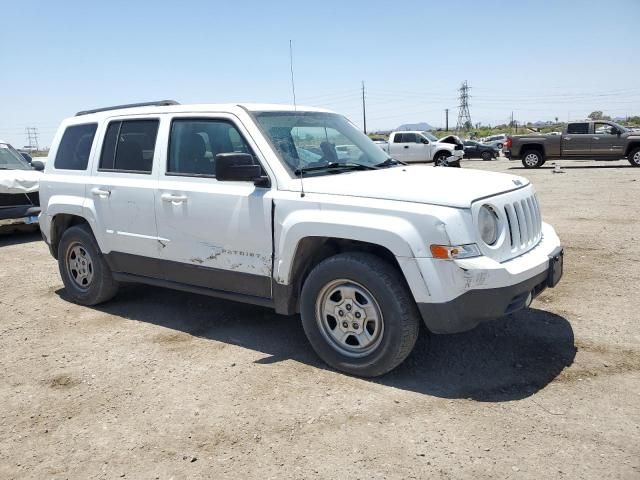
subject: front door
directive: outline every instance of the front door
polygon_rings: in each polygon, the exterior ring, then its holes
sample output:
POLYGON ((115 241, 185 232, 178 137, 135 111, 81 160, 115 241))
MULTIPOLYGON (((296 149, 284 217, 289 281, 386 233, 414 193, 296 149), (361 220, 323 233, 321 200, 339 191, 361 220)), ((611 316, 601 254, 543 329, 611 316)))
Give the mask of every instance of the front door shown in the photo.
POLYGON ((223 115, 213 118, 209 116, 185 117, 176 116, 171 119, 165 158, 161 163, 158 192, 155 201, 158 231, 162 245, 161 252, 165 280, 260 298, 271 298, 272 247, 271 220, 272 203, 270 189, 257 187, 251 182, 236 182, 218 181, 215 177, 215 158, 217 154, 233 152, 249 153, 255 156, 256 148, 246 140, 248 136, 241 126, 230 116, 223 115))
POLYGON ((88 186, 91 207, 95 210, 96 228, 103 243, 102 247, 113 270, 147 276, 155 276, 159 274, 157 258, 159 253, 159 248, 155 216, 155 190, 157 186, 157 180, 153 174, 154 157, 156 153, 156 141, 159 123, 157 117, 132 120, 112 120, 108 125, 102 139, 102 146, 98 162, 95 162, 88 186))
POLYGON ((412 132, 406 132, 402 133, 396 133, 393 139, 393 142, 390 147, 390 151, 393 158, 405 162, 424 162, 430 159, 430 146, 420 142, 420 136, 412 132))
POLYGON ((568 124, 567 131, 562 137, 562 156, 588 156, 591 152, 591 144, 593 135, 589 130, 590 125, 587 121, 583 123, 572 123, 568 124))
POLYGON ((594 157, 604 157, 617 156, 622 157, 624 152, 624 142, 621 138, 616 127, 604 122, 596 122, 594 125, 594 131, 591 144, 591 152, 594 157))

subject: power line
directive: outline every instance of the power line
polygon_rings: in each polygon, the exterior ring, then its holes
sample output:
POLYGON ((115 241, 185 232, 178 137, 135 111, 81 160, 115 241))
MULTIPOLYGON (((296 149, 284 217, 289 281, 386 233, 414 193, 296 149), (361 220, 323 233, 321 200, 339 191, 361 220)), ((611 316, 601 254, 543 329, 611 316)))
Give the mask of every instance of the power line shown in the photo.
POLYGON ((27 138, 27 148, 35 150, 39 150, 38 139, 38 131, 37 127, 26 127, 25 130, 27 138))
POLYGON ((469 109, 469 89, 468 82, 465 80, 462 84, 459 90, 460 94, 459 99, 459 114, 456 128, 456 132, 462 131, 466 131, 467 129, 472 128, 472 124, 469 109))

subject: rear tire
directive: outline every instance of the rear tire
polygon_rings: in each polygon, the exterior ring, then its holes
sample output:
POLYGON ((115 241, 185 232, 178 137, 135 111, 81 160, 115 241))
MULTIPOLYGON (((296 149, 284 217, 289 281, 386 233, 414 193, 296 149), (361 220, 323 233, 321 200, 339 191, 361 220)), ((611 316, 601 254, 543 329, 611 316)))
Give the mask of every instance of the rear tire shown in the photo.
POLYGON ((627 158, 630 164, 635 167, 640 167, 640 147, 637 147, 630 152, 627 158))
POLYGON ((535 168, 539 168, 544 163, 544 159, 542 153, 537 150, 529 150, 525 151, 522 157, 522 163, 524 167, 528 169, 535 168))
POLYGON ((493 156, 490 152, 484 151, 486 152, 482 152, 481 157, 483 161, 491 161, 493 157, 493 156))
POLYGON ((391 265, 378 257, 366 253, 352 252, 339 254, 324 260, 313 269, 304 283, 301 294, 301 314, 304 330, 313 348, 321 359, 333 368, 351 374, 364 377, 374 377, 387 373, 404 361, 414 347, 419 331, 420 316, 414 300, 401 274, 391 265))
POLYGON ((63 234, 58 247, 58 260, 60 273, 68 296, 75 303, 88 306, 99 304, 111 299, 116 295, 118 288, 118 282, 113 279, 112 273, 106 262, 88 225, 77 225, 69 228, 63 234))

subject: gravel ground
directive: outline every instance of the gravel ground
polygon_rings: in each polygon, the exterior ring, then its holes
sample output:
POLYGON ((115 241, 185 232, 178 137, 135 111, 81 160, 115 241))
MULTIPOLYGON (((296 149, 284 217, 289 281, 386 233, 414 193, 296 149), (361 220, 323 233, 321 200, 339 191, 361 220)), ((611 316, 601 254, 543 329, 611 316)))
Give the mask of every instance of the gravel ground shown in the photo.
POLYGON ((640 478, 640 337, 638 287, 640 283, 640 211, 640 172, 626 163, 563 162, 563 174, 552 173, 552 165, 533 171, 521 169, 519 163, 502 160, 465 162, 465 167, 527 175, 538 189, 545 220, 555 226, 566 247, 564 279, 556 289, 546 291, 528 310, 457 335, 429 337, 424 331, 413 354, 399 369, 373 382, 327 370, 310 349, 298 318, 278 316, 265 309, 146 286, 127 285, 114 301, 92 309, 66 302, 56 264, 36 233, 5 233, 0 239, 0 478, 108 479, 287 478, 640 478))

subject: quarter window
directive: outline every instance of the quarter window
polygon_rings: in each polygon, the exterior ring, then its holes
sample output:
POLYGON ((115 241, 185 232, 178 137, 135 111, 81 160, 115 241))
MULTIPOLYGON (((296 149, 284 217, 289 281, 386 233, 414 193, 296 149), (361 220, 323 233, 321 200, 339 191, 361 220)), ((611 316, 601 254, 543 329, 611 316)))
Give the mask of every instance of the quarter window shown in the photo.
POLYGON ((587 123, 572 123, 574 124, 569 124, 567 128, 567 133, 570 134, 588 134, 588 130, 589 124, 587 123))
POLYGON ((57 151, 54 163, 55 169, 74 170, 86 170, 93 141, 97 128, 97 124, 72 125, 65 130, 57 151))
POLYGON ((172 122, 171 129, 167 173, 179 175, 215 176, 215 156, 222 153, 252 153, 250 148, 236 127, 230 121, 211 119, 176 119, 172 122))
POLYGON ((151 173, 159 120, 131 120, 129 121, 116 121, 109 124, 106 132, 99 165, 99 170, 120 171, 138 173, 151 173))

